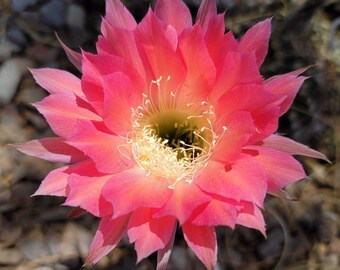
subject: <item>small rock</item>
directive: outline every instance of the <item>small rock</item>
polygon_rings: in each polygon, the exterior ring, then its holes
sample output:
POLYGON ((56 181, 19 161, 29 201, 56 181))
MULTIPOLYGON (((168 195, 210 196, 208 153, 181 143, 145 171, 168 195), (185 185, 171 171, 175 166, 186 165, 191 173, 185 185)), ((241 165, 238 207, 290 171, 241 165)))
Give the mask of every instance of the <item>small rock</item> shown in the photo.
POLYGON ((17 88, 24 73, 27 72, 27 67, 30 66, 30 62, 26 59, 18 58, 8 59, 1 67, 0 70, 0 103, 4 104, 8 104, 12 99, 16 93, 17 88))
POLYGON ((85 23, 85 14, 84 9, 80 6, 75 4, 71 4, 68 8, 67 10, 66 21, 69 26, 77 28, 83 28, 85 23))
POLYGON ((39 0, 11 0, 12 4, 12 10, 18 12, 20 12, 24 10, 28 7, 35 4, 39 0))
POLYGON ((15 249, 0 249, 0 264, 5 265, 15 265, 19 263, 22 259, 23 258, 22 254, 19 250, 15 249))
POLYGON ((44 22, 51 25, 52 26, 62 26, 64 22, 65 12, 65 5, 64 1, 58 0, 52 0, 43 6, 40 11, 41 16, 44 22))
POLYGON ((20 51, 20 47, 18 45, 11 42, 7 40, 2 40, 4 41, 0 42, 0 62, 2 62, 6 59, 10 57, 12 54, 12 53, 20 51))

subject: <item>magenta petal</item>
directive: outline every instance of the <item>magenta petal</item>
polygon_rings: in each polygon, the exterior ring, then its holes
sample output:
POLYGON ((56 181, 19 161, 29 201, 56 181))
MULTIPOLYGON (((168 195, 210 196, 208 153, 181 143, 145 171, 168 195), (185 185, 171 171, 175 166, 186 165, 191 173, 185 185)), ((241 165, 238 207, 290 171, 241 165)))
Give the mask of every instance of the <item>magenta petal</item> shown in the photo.
POLYGON ((165 216, 169 215, 174 216, 179 220, 180 224, 182 224, 188 220, 192 214, 195 209, 199 206, 210 201, 211 197, 202 192, 200 188, 199 188, 193 183, 189 183, 185 181, 179 181, 175 186, 171 196, 169 200, 159 211, 155 216, 158 217, 165 216))
POLYGON ((240 225, 258 230, 265 236, 266 236, 265 222, 262 213, 258 207, 254 205, 254 211, 253 213, 241 212, 238 214, 236 223, 240 225))
POLYGON ((206 167, 202 169, 195 179, 195 183, 203 190, 206 192, 218 195, 238 201, 238 202, 242 200, 255 202, 258 206, 262 207, 267 188, 266 177, 263 170, 252 157, 242 156, 229 167, 225 167, 225 165, 219 162, 211 161, 206 167))
POLYGON ((101 117, 86 108, 81 107, 77 102, 76 98, 72 96, 63 94, 55 94, 46 97, 41 101, 34 104, 34 105, 42 115, 43 114, 46 119, 50 125, 52 129, 57 135, 61 137, 66 138, 70 137, 74 132, 77 120, 81 119, 88 120, 101 121, 101 117))
POLYGON ((165 248, 172 236, 172 232, 173 232, 176 225, 176 219, 170 216, 159 218, 152 218, 154 210, 148 208, 144 208, 135 211, 131 216, 127 229, 127 233, 129 237, 130 242, 135 242, 135 248, 137 252, 137 263, 157 250, 165 248))
POLYGON ((80 207, 83 209, 96 216, 102 217, 107 216, 112 213, 112 206, 108 203, 105 200, 101 195, 101 192, 103 187, 111 177, 110 175, 100 176, 93 175, 89 177, 85 176, 81 176, 76 174, 73 174, 68 177, 68 190, 67 198, 64 205, 75 207, 80 207))
POLYGON ((49 68, 42 68, 40 69, 30 69, 31 73, 38 84, 45 89, 51 94, 69 94, 81 97, 81 98, 85 99, 85 96, 81 88, 81 80, 72 74, 68 72, 62 70, 49 68))
POLYGON ((29 141, 25 143, 19 144, 14 145, 18 150, 28 155, 38 157, 52 162, 69 163, 77 162, 86 159, 83 153, 77 149, 70 145, 62 139, 58 137, 52 137, 50 138, 46 138, 35 140, 29 141))
POLYGON ((174 242, 177 227, 176 223, 174 227, 173 225, 173 228, 170 239, 164 248, 158 251, 157 256, 157 266, 156 270, 166 270, 166 268, 170 258, 174 242))
POLYGON ((98 170, 103 173, 115 173, 130 167, 133 163, 129 148, 126 147, 126 139, 122 137, 117 136, 99 131, 94 124, 88 121, 78 121, 74 134, 69 141, 70 144, 82 151, 94 161, 98 170))
POLYGON ((111 250, 115 248, 121 239, 126 230, 126 227, 129 219, 129 215, 125 215, 115 219, 106 218, 102 218, 100 222, 96 233, 90 247, 89 254, 86 260, 85 264, 92 264, 96 263, 103 257, 108 254, 111 250))
POLYGON ((258 23, 248 30, 241 40, 239 44, 239 50, 242 52, 255 52, 257 62, 258 66, 261 66, 264 60, 268 50, 269 40, 271 32, 271 19, 267 19, 258 23))
POLYGON ((155 14, 165 23, 173 26, 176 30, 179 35, 183 30, 192 26, 192 19, 190 11, 188 7, 180 0, 170 0, 172 1, 164 0, 159 0, 156 2, 155 9, 155 14))
POLYGON ((263 141, 261 145, 278 150, 285 152, 292 155, 301 155, 324 160, 328 162, 330 162, 327 157, 323 154, 306 146, 288 138, 278 135, 274 134, 263 140, 263 141))
POLYGON ((69 60, 80 72, 82 68, 82 56, 81 54, 77 52, 72 50, 65 45, 61 40, 57 34, 56 35, 58 40, 61 45, 66 53, 69 60))
POLYGON ((146 172, 138 168, 132 168, 122 172, 114 174, 109 182, 104 187, 102 193, 106 200, 112 204, 114 213, 113 217, 116 217, 127 214, 139 208, 160 208, 167 202, 171 194, 171 190, 168 188, 169 184, 165 179, 149 175, 146 175, 146 172))
POLYGON ((203 0, 200 5, 197 15, 196 21, 200 24, 205 33, 209 25, 210 19, 217 15, 217 11, 216 4, 215 0, 203 0))
POLYGON ((120 28, 124 28, 130 30, 134 30, 137 24, 135 20, 131 14, 121 2, 120 0, 106 0, 106 12, 105 19, 114 27, 120 28))
POLYGON ((289 154, 269 148, 260 146, 247 146, 248 149, 256 150, 259 153, 253 157, 259 164, 268 177, 268 190, 275 190, 283 187, 306 177, 306 175, 301 164, 289 154))
POLYGON ((190 248, 192 249, 197 256, 209 270, 213 270, 216 263, 217 257, 217 247, 216 236, 214 227, 206 226, 196 226, 189 223, 185 223, 182 227, 183 232, 185 240, 190 248))

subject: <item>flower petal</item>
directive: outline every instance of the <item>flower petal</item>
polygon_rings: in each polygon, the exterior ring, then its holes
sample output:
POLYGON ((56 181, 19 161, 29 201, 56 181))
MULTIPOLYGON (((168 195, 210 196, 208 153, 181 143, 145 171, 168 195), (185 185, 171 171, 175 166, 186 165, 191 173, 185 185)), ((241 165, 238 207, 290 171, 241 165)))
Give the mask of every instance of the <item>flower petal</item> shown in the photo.
POLYGON ((278 135, 274 134, 263 140, 263 141, 260 145, 271 148, 281 151, 285 152, 291 155, 301 155, 319 159, 322 159, 328 162, 330 162, 327 157, 323 154, 306 146, 288 138, 278 135))
POLYGON ((172 236, 174 229, 176 225, 176 219, 170 216, 159 218, 152 218, 152 214, 156 211, 149 208, 143 208, 137 210, 132 214, 128 225, 127 232, 130 242, 135 242, 135 248, 137 252, 137 263, 154 252, 165 247, 170 240, 172 236))
POLYGON ((253 213, 245 212, 240 212, 237 217, 236 223, 240 225, 258 230, 266 237, 265 221, 264 220, 263 215, 260 209, 255 205, 254 204, 253 213))
POLYGON ((49 68, 42 68, 40 69, 30 69, 31 73, 38 84, 45 89, 51 94, 69 94, 81 97, 83 99, 85 99, 85 96, 81 88, 81 82, 79 78, 68 72, 62 70, 49 68))
POLYGON ((164 248, 158 251, 157 256, 157 266, 156 270, 166 270, 166 268, 170 258, 174 242, 177 226, 176 224, 174 227, 173 225, 173 229, 171 233, 171 236, 168 242, 164 248))
POLYGON ((135 20, 131 14, 121 2, 120 0, 106 0, 106 13, 105 18, 113 27, 122 28, 130 30, 134 30, 135 29, 137 24, 135 20))
POLYGON ((175 186, 171 196, 169 200, 155 215, 155 217, 160 217, 169 215, 174 216, 179 220, 180 224, 182 224, 188 220, 192 214, 195 209, 199 206, 210 201, 211 200, 210 196, 209 196, 204 193, 193 183, 189 183, 185 181, 179 181, 175 186))
POLYGON ((45 117, 52 129, 57 135, 61 137, 66 138, 70 137, 74 132, 77 120, 81 119, 88 120, 101 121, 101 117, 86 108, 80 106, 76 98, 69 95, 61 94, 56 94, 45 97, 42 101, 33 104, 38 110, 45 117))
POLYGON ((217 11, 216 4, 215 0, 203 0, 200 5, 197 15, 196 21, 200 24, 203 30, 205 33, 209 25, 210 19, 217 15, 217 11))
POLYGON ((103 257, 108 254, 111 250, 115 248, 121 239, 126 230, 126 227, 129 219, 129 215, 126 215, 113 219, 106 217, 101 219, 96 233, 90 247, 89 254, 86 260, 85 264, 92 264, 96 263, 103 257))
POLYGON ((62 139, 58 137, 52 137, 50 138, 46 138, 35 140, 29 141, 25 143, 19 144, 15 144, 16 149, 28 155, 38 157, 50 161, 54 162, 67 163, 72 163, 80 161, 86 159, 83 153, 77 149, 70 145, 62 139))
POLYGON ((127 214, 139 208, 160 208, 167 202, 171 194, 171 190, 168 188, 169 184, 165 179, 149 175, 146 175, 145 171, 138 168, 133 168, 114 174, 109 182, 104 187, 102 193, 106 200, 112 204, 114 212, 113 218, 127 214), (152 193, 152 199, 150 196, 152 193))
POLYGON ((112 206, 101 196, 101 192, 103 187, 111 177, 110 175, 101 176, 97 172, 88 177, 86 176, 82 176, 75 174, 71 174, 68 178, 68 191, 67 198, 64 205, 75 207, 79 207, 87 211, 95 216, 104 217, 112 214, 112 206))
POLYGON ((49 173, 45 178, 40 185, 38 189, 32 196, 42 195, 67 196, 67 180, 70 175, 74 173, 81 174, 86 174, 92 171, 93 163, 89 160, 86 160, 67 166, 62 167, 54 170, 49 173))
POLYGON ((206 192, 218 195, 238 201, 244 200, 253 202, 262 208, 267 188, 266 177, 261 167, 250 157, 244 155, 233 163, 230 167, 218 162, 212 161, 204 168, 200 172, 196 177, 195 182, 200 188, 206 192))
POLYGON ((103 173, 109 173, 109 174, 118 172, 130 167, 132 164, 132 158, 128 148, 126 148, 126 139, 121 137, 99 131, 94 124, 89 121, 78 121, 73 135, 68 142, 78 149, 82 151, 94 161, 98 170, 103 173))
POLYGON ((242 38, 239 44, 239 50, 242 52, 255 52, 257 64, 261 66, 264 60, 268 50, 269 40, 271 32, 271 19, 267 19, 258 23, 249 29, 242 38))
POLYGON ((283 187, 306 177, 306 175, 301 164, 289 154, 269 148, 264 147, 260 146, 247 146, 246 149, 256 150, 254 151, 258 152, 254 154, 253 157, 259 164, 263 170, 266 174, 268 179, 268 190, 275 190, 283 187))
POLYGON ((188 7, 184 4, 182 0, 174 0, 170 1, 166 0, 157 0, 155 7, 155 14, 165 23, 174 27, 179 35, 183 30, 192 26, 192 19, 190 11, 188 7))
POLYGON ((56 36, 59 42, 66 53, 69 60, 80 72, 82 68, 82 56, 81 54, 77 52, 72 50, 63 43, 57 34, 56 35, 56 36))
POLYGON ((185 240, 190 248, 194 251, 197 256, 209 270, 213 270, 216 263, 217 257, 217 247, 216 236, 214 227, 206 226, 196 226, 189 223, 185 223, 182 227, 185 240))

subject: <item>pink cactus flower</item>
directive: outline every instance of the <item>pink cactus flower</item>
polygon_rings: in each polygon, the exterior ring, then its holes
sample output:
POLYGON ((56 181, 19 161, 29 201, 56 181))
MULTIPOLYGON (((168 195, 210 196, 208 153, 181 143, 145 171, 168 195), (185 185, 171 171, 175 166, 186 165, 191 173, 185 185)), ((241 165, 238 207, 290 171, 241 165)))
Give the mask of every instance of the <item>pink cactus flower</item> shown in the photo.
POLYGON ((41 184, 35 195, 66 196, 65 205, 82 209, 101 219, 85 263, 96 263, 114 248, 125 234, 135 246, 138 262, 156 251, 158 256, 157 269, 165 269, 170 256, 177 226, 181 226, 186 243, 209 270, 214 268, 217 258, 215 226, 228 226, 232 228, 237 224, 256 229, 265 234, 265 223, 261 211, 266 193, 281 191, 283 187, 306 177, 303 167, 292 155, 302 155, 326 160, 324 155, 292 140, 276 134, 279 119, 288 109, 306 77, 300 76, 304 69, 266 79, 261 76, 259 69, 266 56, 271 29, 271 20, 267 19, 253 26, 240 40, 236 40, 231 32, 225 33, 224 14, 217 14, 215 0, 202 0, 194 25, 187 6, 180 0, 158 0, 153 11, 149 10, 142 21, 138 24, 119 0, 106 0, 106 15, 101 24, 101 35, 97 43, 97 54, 74 52, 62 44, 69 58, 82 72, 81 78, 59 69, 44 68, 31 70, 38 84, 51 94, 34 105, 49 123, 56 136, 16 145, 24 153, 54 162, 61 162, 67 165, 50 172, 41 184))

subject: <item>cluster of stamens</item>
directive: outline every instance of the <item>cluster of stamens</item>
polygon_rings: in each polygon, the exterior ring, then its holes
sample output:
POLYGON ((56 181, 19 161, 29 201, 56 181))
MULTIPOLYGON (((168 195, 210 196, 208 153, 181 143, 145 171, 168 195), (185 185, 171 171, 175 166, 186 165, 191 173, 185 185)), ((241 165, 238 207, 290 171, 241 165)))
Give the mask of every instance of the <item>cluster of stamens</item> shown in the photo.
POLYGON ((212 127, 212 120, 214 116, 213 108, 204 102, 198 103, 186 103, 185 106, 176 103, 176 93, 166 91, 166 82, 171 79, 168 77, 164 85, 161 85, 162 78, 156 81, 152 81, 150 88, 149 95, 144 94, 142 105, 136 108, 132 108, 132 123, 133 131, 129 134, 128 142, 131 146, 133 156, 137 164, 149 174, 152 174, 167 178, 173 183, 170 187, 174 187, 177 182, 183 180, 191 182, 194 176, 202 167, 206 166, 214 148, 220 137, 214 131, 212 127), (152 86, 156 86, 157 91, 157 102, 152 99, 152 86))

